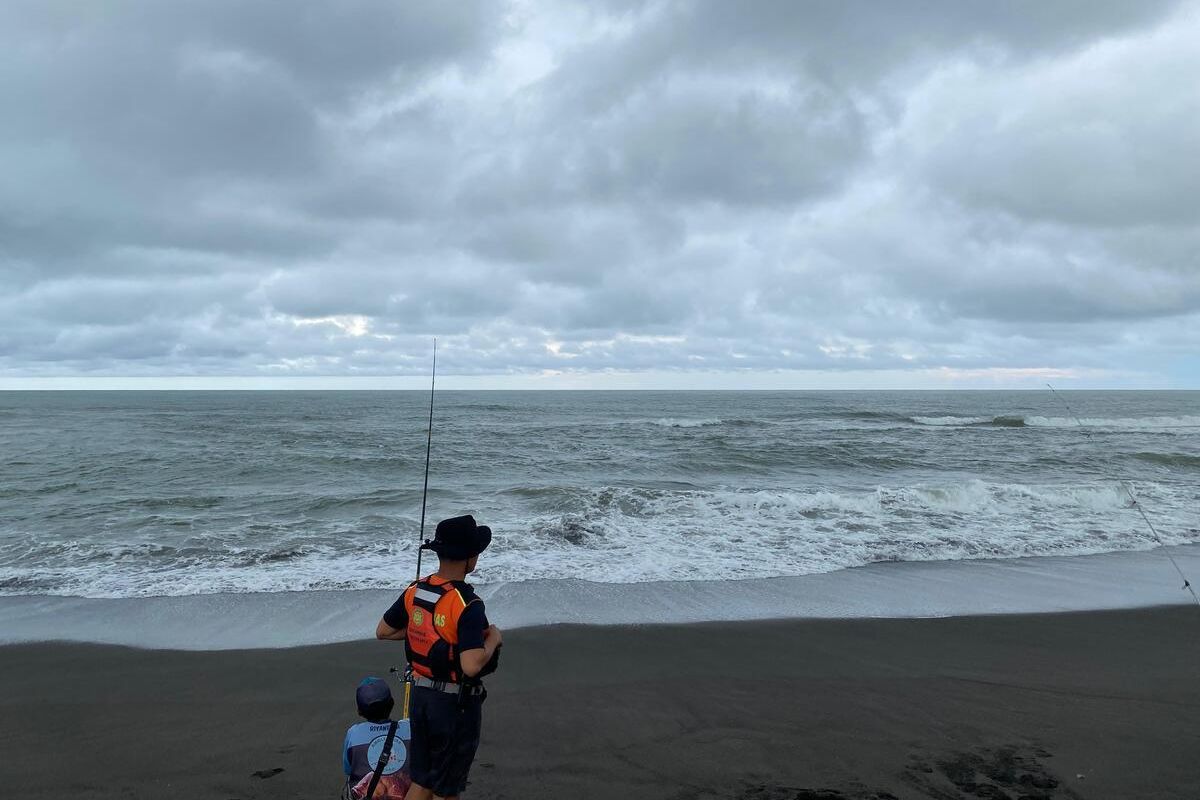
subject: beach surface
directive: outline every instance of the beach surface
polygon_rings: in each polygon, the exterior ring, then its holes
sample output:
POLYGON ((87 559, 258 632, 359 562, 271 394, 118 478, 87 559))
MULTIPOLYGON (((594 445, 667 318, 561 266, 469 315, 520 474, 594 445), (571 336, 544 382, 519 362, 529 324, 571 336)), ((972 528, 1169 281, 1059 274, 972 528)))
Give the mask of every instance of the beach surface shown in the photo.
MULTIPOLYGON (((913 619, 800 620, 645 626, 550 626, 512 631, 506 638, 501 670, 490 680, 483 737, 467 798, 729 798, 763 800, 863 798, 1200 798, 1200 611, 1193 606, 1084 613, 913 619)), ((285 649, 182 652, 72 643, 19 644, 0 648, 0 784, 11 797, 332 798, 340 788, 340 746, 345 727, 354 721, 353 690, 359 679, 404 661, 396 643, 365 641, 285 649)))

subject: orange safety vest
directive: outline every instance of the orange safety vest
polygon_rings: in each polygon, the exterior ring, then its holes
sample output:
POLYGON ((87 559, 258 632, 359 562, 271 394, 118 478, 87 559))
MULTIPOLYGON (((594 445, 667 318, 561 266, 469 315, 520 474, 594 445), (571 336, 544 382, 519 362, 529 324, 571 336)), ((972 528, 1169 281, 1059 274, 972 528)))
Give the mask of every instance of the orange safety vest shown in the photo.
POLYGON ((458 625, 461 615, 471 603, 480 602, 469 585, 431 575, 410 585, 404 592, 404 603, 408 618, 405 643, 408 660, 416 674, 437 681, 458 682, 461 675, 458 648, 458 625))

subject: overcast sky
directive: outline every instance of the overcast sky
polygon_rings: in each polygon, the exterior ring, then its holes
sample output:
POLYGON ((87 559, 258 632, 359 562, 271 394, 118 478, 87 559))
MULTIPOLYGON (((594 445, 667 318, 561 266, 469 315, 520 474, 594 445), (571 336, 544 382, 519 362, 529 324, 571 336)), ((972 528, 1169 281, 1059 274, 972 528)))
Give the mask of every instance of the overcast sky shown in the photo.
POLYGON ((1041 386, 1200 386, 1200 3, 1082 0, 1011 2, 657 2, 563 3, 184 0, 7 0, 0 12, 0 385, 410 385, 427 371, 432 336, 450 386, 1041 386))

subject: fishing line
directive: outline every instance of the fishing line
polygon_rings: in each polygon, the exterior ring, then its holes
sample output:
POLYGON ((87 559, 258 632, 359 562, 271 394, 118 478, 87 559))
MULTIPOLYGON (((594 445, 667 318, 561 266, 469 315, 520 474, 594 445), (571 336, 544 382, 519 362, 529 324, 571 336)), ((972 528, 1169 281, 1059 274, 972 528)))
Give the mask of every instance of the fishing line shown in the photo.
MULTIPOLYGON (((1135 496, 1129 483, 1120 481, 1130 499, 1132 505, 1139 513, 1151 532, 1154 540, 1161 548, 1166 546, 1163 540, 1141 504, 1135 496)), ((1092 434, 1070 407, 1069 403, 1055 390, 1053 386, 1046 383, 1055 398, 1061 402, 1071 417, 1090 442, 1094 444, 1094 440, 1092 434)), ((1163 551, 1183 582, 1182 589, 1187 590, 1191 595, 1196 604, 1200 607, 1200 598, 1182 569, 1171 553, 1163 551)))

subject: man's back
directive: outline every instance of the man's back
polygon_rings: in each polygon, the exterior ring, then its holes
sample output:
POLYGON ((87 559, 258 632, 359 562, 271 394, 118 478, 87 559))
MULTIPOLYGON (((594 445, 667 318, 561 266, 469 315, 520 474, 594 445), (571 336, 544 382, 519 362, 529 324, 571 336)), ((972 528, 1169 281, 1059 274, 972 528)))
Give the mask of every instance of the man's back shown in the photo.
MULTIPOLYGON (((489 625, 483 600, 477 596, 470 584, 460 580, 447 580, 434 573, 409 586, 382 618, 393 628, 406 630, 406 653, 416 675, 433 680, 455 682, 474 680, 463 675, 458 658, 461 653, 483 648, 489 625)), ((475 679, 495 670, 495 655, 475 679)))

